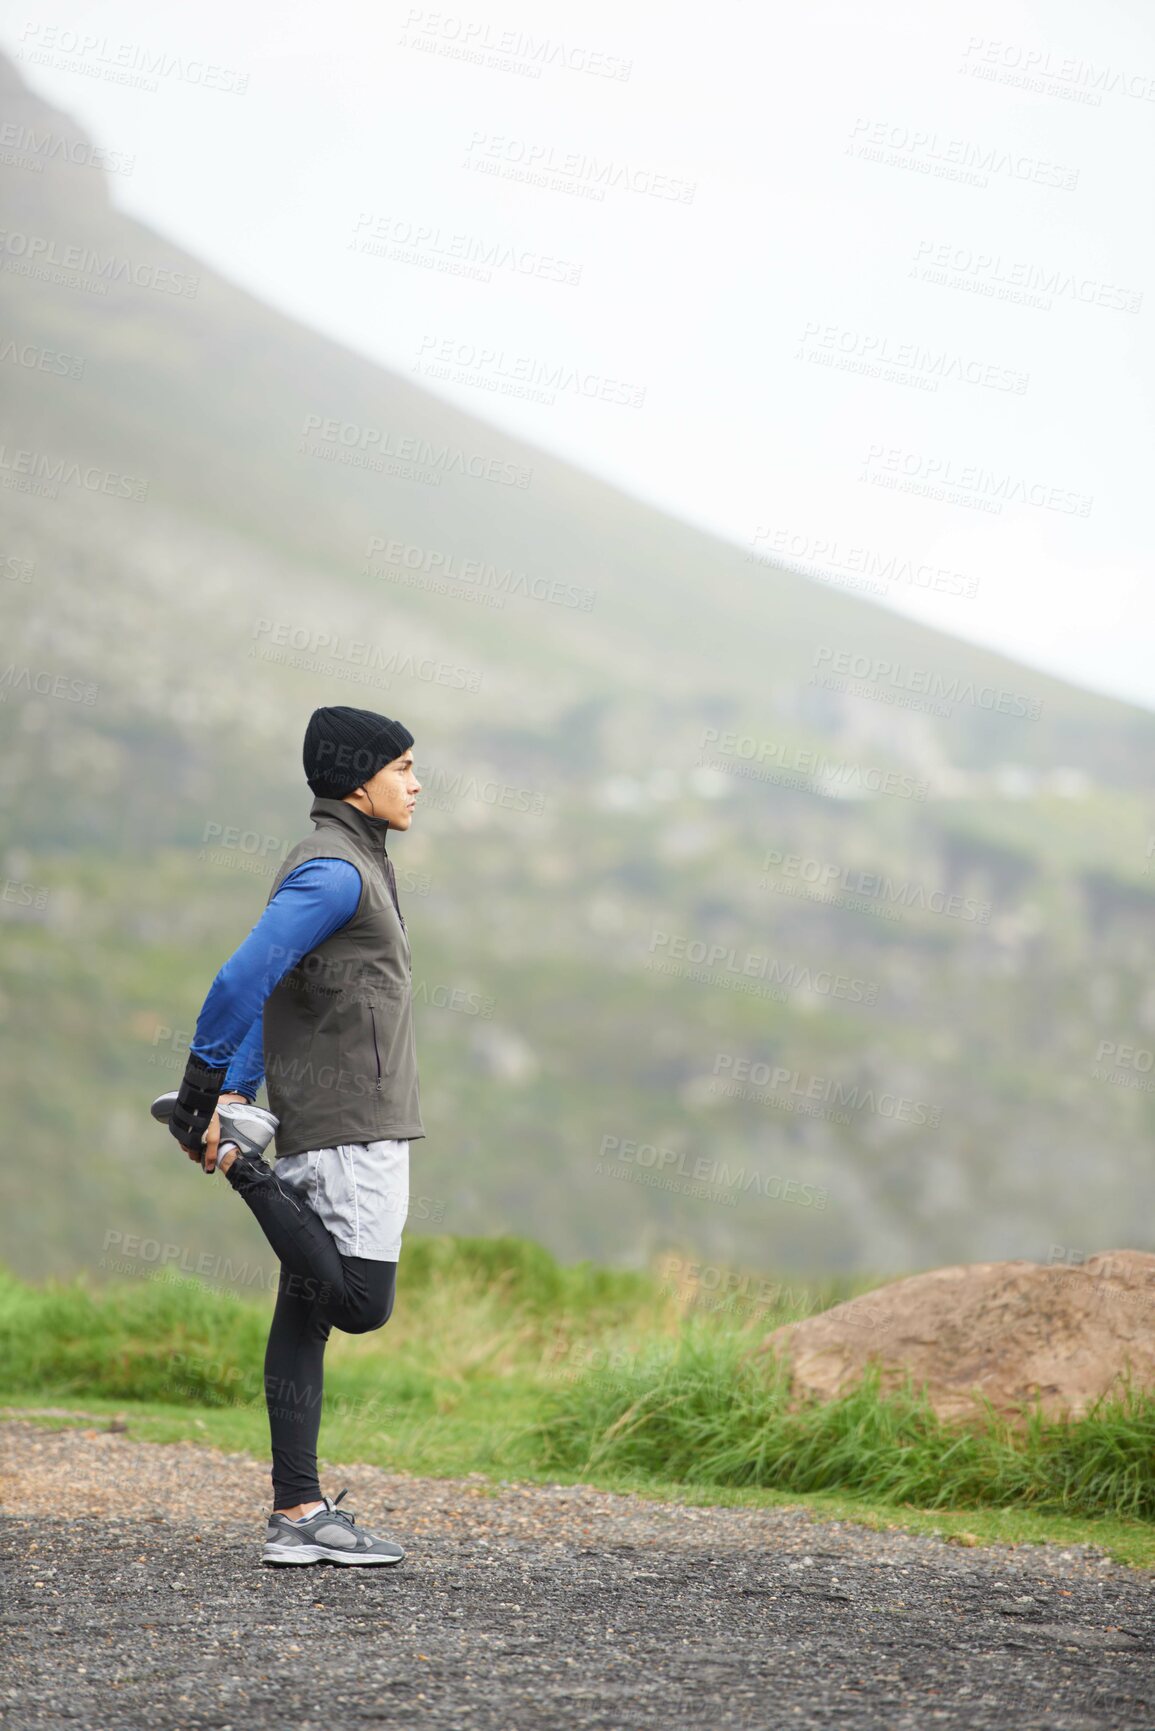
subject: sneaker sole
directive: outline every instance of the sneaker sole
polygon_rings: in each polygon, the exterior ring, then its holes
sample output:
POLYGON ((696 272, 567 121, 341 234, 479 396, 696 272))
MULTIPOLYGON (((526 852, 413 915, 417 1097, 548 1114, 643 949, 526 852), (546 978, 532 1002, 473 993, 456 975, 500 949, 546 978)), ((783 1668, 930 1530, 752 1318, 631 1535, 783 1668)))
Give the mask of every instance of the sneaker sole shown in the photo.
POLYGON ((261 1559, 263 1563, 278 1565, 303 1565, 328 1562, 346 1566, 385 1566, 397 1564, 403 1560, 404 1552, 395 1557, 370 1554, 339 1553, 328 1548, 312 1545, 298 1544, 293 1546, 266 1546, 261 1559))

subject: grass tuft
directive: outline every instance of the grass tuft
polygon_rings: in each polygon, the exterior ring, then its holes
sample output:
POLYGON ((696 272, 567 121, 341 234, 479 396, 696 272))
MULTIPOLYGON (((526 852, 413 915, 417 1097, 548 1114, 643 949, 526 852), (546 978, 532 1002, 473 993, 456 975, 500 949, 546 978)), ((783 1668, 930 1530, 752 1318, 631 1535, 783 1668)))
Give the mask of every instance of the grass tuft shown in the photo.
POLYGON ((788 1368, 768 1354, 755 1364, 743 1337, 688 1327, 677 1341, 656 1343, 641 1351, 628 1372, 590 1376, 553 1395, 536 1432, 542 1465, 571 1472, 719 1487, 757 1487, 804 1493, 847 1491, 889 1504, 936 1509, 1020 1506, 1042 1511, 1155 1520, 1155 1391, 1139 1392, 1127 1385, 1117 1397, 1102 1399, 1079 1421, 1049 1420, 1038 1410, 1023 1409, 1017 1419, 998 1417, 988 1403, 985 1418, 964 1426, 945 1423, 910 1385, 883 1393, 879 1367, 870 1367, 855 1388, 833 1401, 790 1402, 788 1368))

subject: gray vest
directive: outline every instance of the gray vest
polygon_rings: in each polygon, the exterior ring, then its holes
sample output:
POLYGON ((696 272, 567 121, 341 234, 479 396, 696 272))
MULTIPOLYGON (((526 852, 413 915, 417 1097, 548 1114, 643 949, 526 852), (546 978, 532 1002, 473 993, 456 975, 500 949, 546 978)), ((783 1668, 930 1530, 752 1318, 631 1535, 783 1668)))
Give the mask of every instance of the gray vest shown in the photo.
POLYGON ((316 797, 310 810, 315 832, 291 849, 276 877, 269 899, 293 869, 310 858, 333 857, 347 860, 359 870, 363 887, 354 917, 290 969, 265 1000, 263 1015, 263 1045, 269 1108, 281 1121, 275 1142, 278 1157, 340 1144, 423 1138, 412 1014, 410 949, 385 848, 388 825, 342 800, 316 797))

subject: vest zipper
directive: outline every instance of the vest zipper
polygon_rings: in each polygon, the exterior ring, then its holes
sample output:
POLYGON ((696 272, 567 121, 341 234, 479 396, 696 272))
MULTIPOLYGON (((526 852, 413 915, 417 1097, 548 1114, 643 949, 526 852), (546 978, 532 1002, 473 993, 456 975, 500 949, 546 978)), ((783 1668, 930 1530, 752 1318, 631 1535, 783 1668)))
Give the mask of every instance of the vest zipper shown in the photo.
POLYGON ((380 1093, 381 1085, 381 1066, 375 1021, 375 1012, 370 1004, 370 1014, 377 1073, 376 1091, 380 1093))
POLYGON ((383 868, 389 890, 403 930, 407 930, 397 895, 391 862, 388 857, 386 850, 383 845, 382 850, 383 868))
MULTIPOLYGON (((393 903, 403 930, 405 930, 405 924, 397 896, 391 862, 388 857, 386 848, 382 843, 382 853, 383 871, 393 903)), ((379 1094, 381 1090, 381 1066, 374 1010, 371 1004, 370 1013, 377 1072, 376 1090, 379 1094)))

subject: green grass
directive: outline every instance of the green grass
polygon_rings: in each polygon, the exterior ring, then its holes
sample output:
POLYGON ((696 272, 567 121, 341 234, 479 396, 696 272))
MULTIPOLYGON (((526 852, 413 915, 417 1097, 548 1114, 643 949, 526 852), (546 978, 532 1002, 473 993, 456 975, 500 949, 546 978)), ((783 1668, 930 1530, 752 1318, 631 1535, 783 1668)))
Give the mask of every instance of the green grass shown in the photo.
MULTIPOLYGON (((790 1311, 765 1309, 738 1325, 732 1314, 690 1314, 657 1274, 558 1264, 546 1251, 521 1239, 415 1238, 406 1254, 403 1291, 388 1329, 359 1338, 334 1333, 326 1361, 326 1409, 320 1445, 327 1460, 362 1461, 418 1475, 581 1483, 698 1504, 806 1505, 821 1516, 942 1534, 966 1542, 1093 1544, 1132 1566, 1155 1567, 1155 1397, 1128 1393, 1069 1424, 1026 1414, 1018 1425, 989 1417, 964 1429, 943 1424, 913 1390, 883 1394, 874 1375, 837 1402, 791 1401, 783 1367, 749 1350, 790 1311)), ((83 1279, 34 1287, 0 1271, 0 1400, 22 1409, 60 1408, 59 1419, 41 1411, 38 1423, 122 1417, 142 1441, 196 1440, 263 1458, 268 1443, 260 1370, 271 1298, 256 1299, 163 1274, 96 1288, 83 1279)), ((847 1295, 846 1283, 800 1289, 794 1282, 795 1309, 821 1309, 847 1295)))
POLYGON ((658 1344, 643 1352, 625 1374, 586 1380, 578 1398, 556 1397, 538 1432, 543 1462, 593 1475, 608 1470, 638 1478, 667 1477, 689 1485, 780 1488, 804 1493, 846 1489, 889 1504, 913 1503, 929 1509, 1021 1506, 1048 1513, 1118 1516, 1135 1522, 1155 1520, 1155 1398, 1130 1392, 1119 1401, 1101 1402, 1078 1422, 1048 1421, 1036 1410, 1021 1427, 998 1419, 988 1407, 986 1423, 967 1429, 947 1425, 912 1388, 882 1395, 878 1370, 872 1369, 854 1390, 835 1401, 790 1403, 787 1370, 769 1356, 754 1361, 741 1334, 725 1338, 690 1329, 675 1345, 658 1344))

